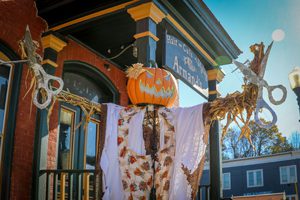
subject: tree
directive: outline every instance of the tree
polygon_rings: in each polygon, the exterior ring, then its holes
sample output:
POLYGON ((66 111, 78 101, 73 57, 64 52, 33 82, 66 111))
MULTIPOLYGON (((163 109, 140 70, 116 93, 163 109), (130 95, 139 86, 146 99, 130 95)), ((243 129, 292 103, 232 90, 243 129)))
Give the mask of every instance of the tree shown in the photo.
POLYGON ((228 130, 227 135, 223 139, 223 157, 237 158, 259 156, 294 150, 293 149, 284 136, 280 133, 277 126, 275 125, 268 129, 261 128, 253 121, 251 121, 249 127, 251 130, 251 136, 252 146, 247 139, 243 137, 239 139, 240 134, 240 130, 236 128, 232 128, 228 130))
POLYGON ((291 144, 295 150, 299 150, 300 148, 300 132, 296 131, 292 133, 289 139, 291 144))
POLYGON ((281 133, 277 133, 275 136, 275 138, 273 146, 271 146, 272 154, 277 153, 283 152, 292 151, 294 150, 293 146, 290 144, 286 138, 287 137, 283 137, 281 133))

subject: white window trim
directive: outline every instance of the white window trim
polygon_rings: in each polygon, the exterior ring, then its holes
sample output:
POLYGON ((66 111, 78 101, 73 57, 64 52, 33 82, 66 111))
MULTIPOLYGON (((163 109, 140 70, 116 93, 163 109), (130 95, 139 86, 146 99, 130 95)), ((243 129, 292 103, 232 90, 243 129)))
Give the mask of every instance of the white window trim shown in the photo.
POLYGON ((297 181, 297 169, 296 165, 290 165, 286 166, 283 166, 279 167, 280 180, 280 184, 289 184, 296 183, 297 181), (281 170, 282 168, 286 168, 290 169, 288 168, 293 167, 295 168, 295 182, 291 182, 290 179, 290 170, 287 171, 288 175, 287 173, 288 177, 288 182, 284 183, 282 181, 281 170))
POLYGON ((255 170, 247 170, 247 188, 262 187, 264 186, 263 170, 264 169, 257 169, 255 170), (260 171, 261 173, 262 179, 262 183, 261 185, 257 185, 256 181, 257 183, 256 176, 254 178, 254 184, 256 185, 252 186, 249 186, 249 174, 250 172, 257 173, 255 172, 260 171))
POLYGON ((292 195, 286 195, 286 199, 288 200, 290 200, 291 197, 295 197, 296 200, 298 200, 298 198, 296 194, 292 195), (287 199, 287 198, 288 198, 289 199, 287 199))
POLYGON ((223 180, 222 182, 223 188, 223 190, 231 190, 231 173, 229 172, 225 172, 227 173, 223 173, 223 178, 222 176, 223 180), (225 174, 229 174, 229 187, 227 188, 224 187, 224 176, 225 174))

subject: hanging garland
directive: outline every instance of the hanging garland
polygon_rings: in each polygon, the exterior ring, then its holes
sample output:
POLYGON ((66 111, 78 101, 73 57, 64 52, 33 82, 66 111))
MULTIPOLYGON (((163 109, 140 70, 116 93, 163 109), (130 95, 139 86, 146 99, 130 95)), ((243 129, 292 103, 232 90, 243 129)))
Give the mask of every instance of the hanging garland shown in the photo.
POLYGON ((92 116, 92 115, 97 113, 100 114, 101 112, 101 104, 93 102, 83 97, 76 95, 64 90, 63 89, 60 93, 55 96, 54 95, 53 101, 51 105, 48 110, 47 123, 49 128, 49 120, 52 113, 55 102, 58 101, 68 103, 74 106, 79 106, 84 113, 84 118, 76 127, 76 129, 80 127, 84 121, 84 131, 86 134, 87 128, 88 122, 89 122, 92 116))

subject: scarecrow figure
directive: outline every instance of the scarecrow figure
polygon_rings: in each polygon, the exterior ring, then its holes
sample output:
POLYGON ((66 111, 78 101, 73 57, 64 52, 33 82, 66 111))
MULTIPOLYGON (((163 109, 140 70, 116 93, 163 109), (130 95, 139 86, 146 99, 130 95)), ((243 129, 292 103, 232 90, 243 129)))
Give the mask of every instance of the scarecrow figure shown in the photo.
MULTIPOLYGON (((213 120, 224 119, 227 115, 227 124, 223 133, 224 135, 230 123, 238 120, 234 119, 238 116, 244 124, 241 135, 249 138, 251 132, 248 126, 251 114, 255 109, 258 87, 254 84, 245 82, 243 93, 237 92, 209 103, 206 103, 188 108, 170 108, 174 102, 177 94, 177 86, 175 78, 166 70, 158 68, 147 68, 138 62, 126 71, 129 79, 127 87, 129 97, 134 105, 125 108, 111 103, 107 105, 106 135, 100 163, 104 176, 104 199, 195 199, 204 164, 204 156, 207 143, 209 126, 213 120), (244 111, 248 114, 244 120, 242 116, 244 111)), ((264 53, 262 43, 251 46, 251 50, 255 55, 250 67, 255 73, 259 74, 264 53)))

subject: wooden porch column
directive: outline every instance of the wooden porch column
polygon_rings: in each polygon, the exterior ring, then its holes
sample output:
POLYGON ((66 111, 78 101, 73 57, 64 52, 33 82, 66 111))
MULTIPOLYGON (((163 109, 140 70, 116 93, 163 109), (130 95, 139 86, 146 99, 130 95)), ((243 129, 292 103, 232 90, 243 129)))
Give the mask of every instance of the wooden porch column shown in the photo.
MULTIPOLYGON (((47 160, 48 142, 49 136, 48 138, 49 127, 47 127, 47 117, 48 111, 45 109, 42 110, 38 109, 37 112, 36 128, 34 146, 34 151, 33 174, 33 184, 32 188, 33 190, 32 195, 34 199, 45 199, 46 189, 46 176, 39 177, 39 170, 43 169, 47 169, 47 160)), ((44 55, 42 65, 45 70, 48 74, 54 75, 58 65, 56 64, 57 58, 58 53, 68 44, 51 31, 43 35, 42 39, 42 43, 44 50, 44 55)))
POLYGON ((138 49, 138 62, 147 65, 145 66, 150 66, 150 61, 156 61, 156 50, 157 44, 156 44, 159 39, 156 35, 157 35, 156 31, 157 31, 156 25, 161 22, 165 15, 154 3, 150 2, 128 9, 127 11, 136 22, 136 34, 133 36, 136 40, 136 45, 138 49))
MULTIPOLYGON (((210 128, 209 136, 209 140, 210 170, 209 168, 210 176, 210 191, 209 193, 210 199, 215 200, 219 200, 223 198, 222 183, 222 156, 220 140, 219 123, 218 121, 213 121, 213 122, 210 128)), ((218 95, 217 89, 216 87, 218 82, 221 82, 224 76, 223 72, 218 68, 216 68, 207 71, 208 77, 209 92, 209 96, 208 101, 212 101, 216 99, 218 95)))

